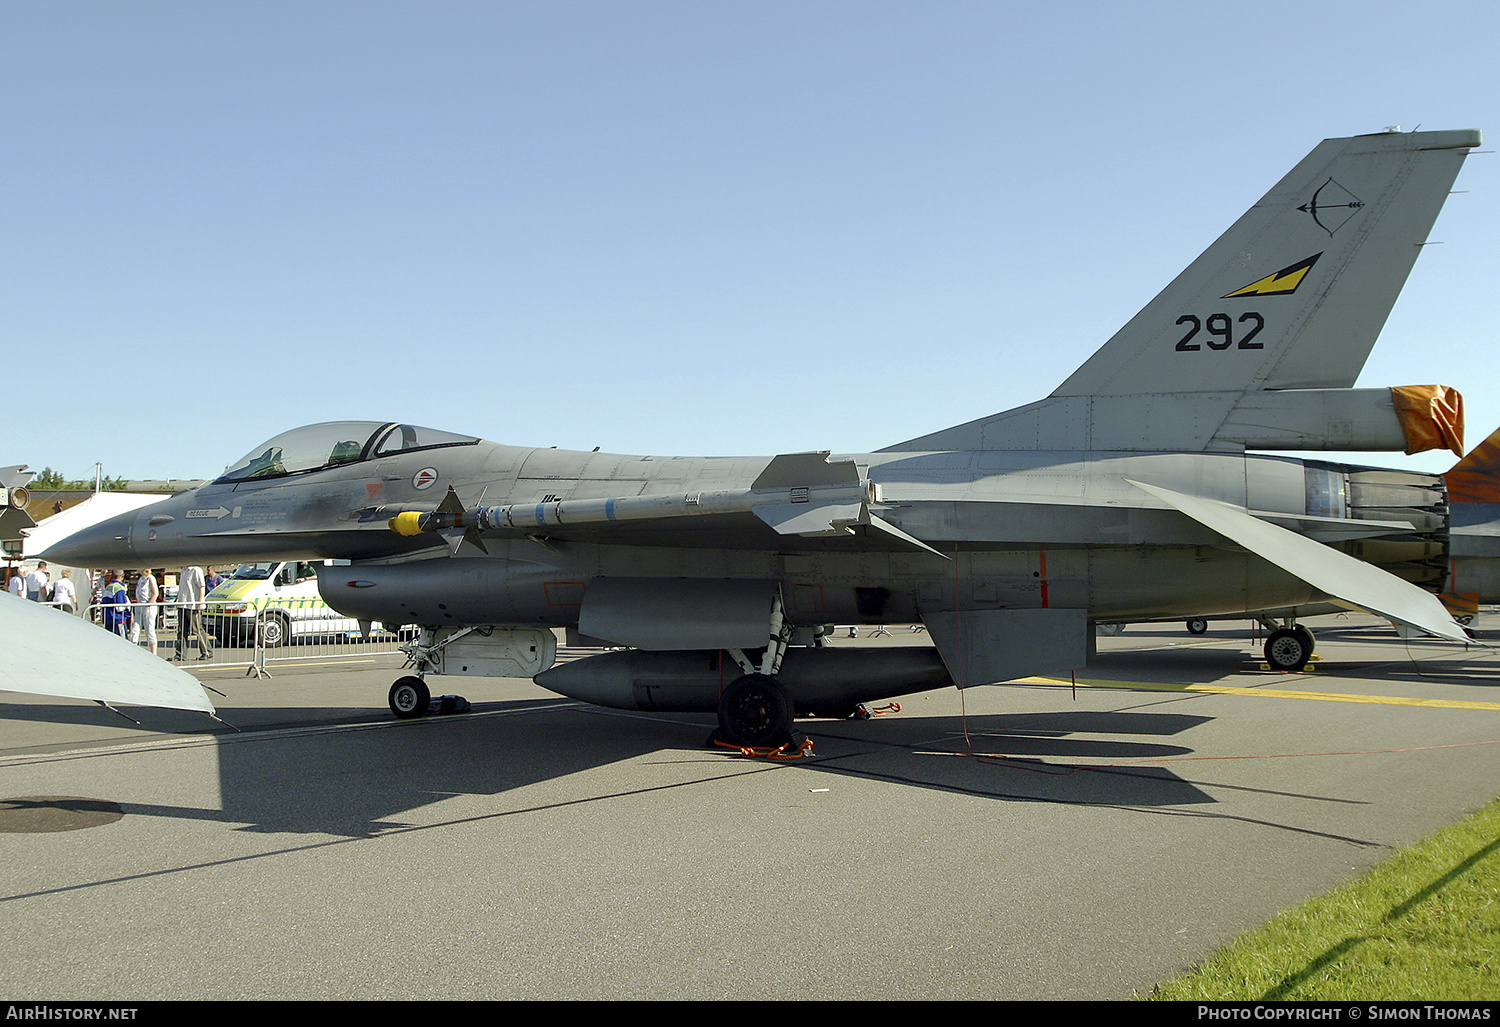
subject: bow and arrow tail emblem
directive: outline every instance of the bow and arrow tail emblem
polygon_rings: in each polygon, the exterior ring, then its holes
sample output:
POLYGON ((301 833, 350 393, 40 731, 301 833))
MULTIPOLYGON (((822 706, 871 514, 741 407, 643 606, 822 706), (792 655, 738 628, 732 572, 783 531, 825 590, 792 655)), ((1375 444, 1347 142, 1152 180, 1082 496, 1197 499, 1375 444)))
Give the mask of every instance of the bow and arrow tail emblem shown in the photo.
POLYGON ((1314 193, 1310 201, 1297 207, 1299 211, 1309 214, 1317 225, 1331 237, 1351 219, 1365 205, 1362 201, 1330 177, 1314 193))

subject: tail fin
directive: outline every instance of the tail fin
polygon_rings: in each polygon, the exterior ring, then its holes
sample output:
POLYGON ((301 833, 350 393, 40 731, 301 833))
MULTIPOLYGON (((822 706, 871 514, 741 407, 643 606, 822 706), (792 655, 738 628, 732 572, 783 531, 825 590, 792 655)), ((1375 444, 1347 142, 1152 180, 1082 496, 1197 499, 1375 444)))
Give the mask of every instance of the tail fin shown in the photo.
POLYGON ((1327 140, 1315 149, 1054 392, 1049 400, 894 446, 892 450, 968 448, 1075 448, 1030 441, 1080 417, 1090 422, 1085 448, 1138 448, 1144 431, 1147 448, 1209 448, 1214 432, 1243 393, 1264 390, 1348 389, 1355 382, 1469 150, 1481 142, 1478 130, 1444 132, 1391 133, 1327 140), (1146 411, 1139 397, 1173 395, 1174 402, 1150 404, 1173 413, 1146 411), (1184 394, 1218 394, 1225 402, 1185 402, 1184 394), (1067 398, 1087 398, 1091 402, 1050 409, 1067 398), (1182 422, 1206 417, 1214 423, 1189 427, 1182 422), (1101 398, 1136 397, 1128 402, 1096 402, 1101 398))

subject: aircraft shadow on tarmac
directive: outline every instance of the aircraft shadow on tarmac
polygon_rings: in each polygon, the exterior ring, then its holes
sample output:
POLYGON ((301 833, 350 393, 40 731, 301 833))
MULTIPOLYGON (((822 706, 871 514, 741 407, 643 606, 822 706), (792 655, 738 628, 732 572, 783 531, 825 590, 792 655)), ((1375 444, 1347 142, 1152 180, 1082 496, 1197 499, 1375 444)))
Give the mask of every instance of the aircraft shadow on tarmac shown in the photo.
MULTIPOLYGON (((529 700, 475 704, 474 714, 400 722, 374 711, 367 722, 344 711, 295 710, 276 720, 274 733, 252 730, 239 733, 213 725, 222 809, 124 802, 127 814, 219 821, 243 830, 367 837, 426 823, 431 818, 402 816, 454 795, 494 795, 496 817, 558 805, 583 804, 656 789, 711 787, 739 774, 795 768, 1004 800, 1161 806, 1214 802, 1203 790, 1161 767, 1108 765, 1192 755, 1192 748, 1162 741, 1204 723, 1205 717, 1155 711, 1028 713, 957 717, 900 715, 861 722, 811 719, 797 723, 816 742, 811 757, 788 763, 752 761, 704 747, 713 718, 685 714, 655 719, 585 707, 568 700, 529 700), (702 763, 703 775, 670 777, 628 769, 643 763, 702 763), (625 768, 605 780, 586 772, 616 764, 625 768), (539 784, 545 787, 514 801, 509 797, 539 784)), ((46 704, 8 707, 7 719, 106 726, 118 722, 118 714, 98 708, 46 704)), ((202 717, 165 710, 129 710, 157 734, 123 740, 135 744, 206 733, 202 717)), ((244 723, 251 710, 220 709, 229 723, 244 723)))
MULTIPOLYGON (((121 739, 127 743, 207 733, 215 734, 222 810, 127 804, 128 811, 146 815, 221 821, 242 830, 366 837, 426 823, 431 817, 415 812, 455 794, 495 796, 494 818, 562 804, 584 804, 657 789, 710 787, 739 774, 791 768, 1011 801, 1115 805, 1162 809, 1219 801, 1164 762, 1199 755, 1192 746, 1173 740, 1214 718, 1163 710, 1180 696, 1145 692, 1140 698, 1157 708, 1005 713, 958 716, 903 714, 861 722, 808 719, 797 725, 816 741, 812 757, 784 765, 749 761, 703 748, 713 717, 634 715, 547 698, 475 704, 475 714, 396 722, 385 710, 221 708, 222 717, 245 733, 207 722, 201 715, 171 710, 126 710, 154 735, 121 739), (630 769, 652 763, 703 763, 704 774, 664 783, 660 775, 630 769), (612 766, 622 769, 604 778, 587 772, 612 766)), ((1449 644, 1405 643, 1366 625, 1323 625, 1318 632, 1320 642, 1392 641, 1388 661, 1345 660, 1335 653, 1296 687, 1317 689, 1346 675, 1493 687, 1495 650, 1460 650, 1449 644)), ((1252 652, 1184 646, 1103 652, 1086 674, 1107 678, 1171 682, 1221 681, 1256 658, 1252 652)), ((107 727, 119 724, 119 715, 101 707, 18 703, 5 709, 7 719, 107 727)), ((1286 675, 1245 675, 1225 682, 1250 688, 1261 682, 1285 688, 1286 675)))
POLYGON ((453 795, 489 795, 497 800, 487 816, 496 817, 682 788, 714 788, 743 774, 799 769, 1010 801, 1167 806, 1215 802, 1200 788, 1159 767, 1078 767, 1069 760, 1128 762, 1190 754, 1192 749, 1159 741, 1202 723, 1202 717, 1154 712, 1019 714, 968 717, 968 736, 977 751, 1011 753, 1009 760, 954 757, 964 749, 963 727, 956 718, 900 716, 864 722, 798 721, 816 742, 812 757, 789 763, 768 763, 701 748, 712 725, 712 718, 680 716, 658 720, 615 715, 564 701, 475 704, 477 714, 383 723, 379 729, 279 734, 218 734, 217 752, 222 810, 124 803, 127 814, 222 821, 241 830, 365 837, 431 824, 430 815, 405 816, 453 795), (649 771, 652 764, 702 764, 702 775, 649 771), (610 765, 622 768, 607 778, 587 773, 610 765))
MULTIPOLYGON (((906 713, 864 722, 804 720, 797 725, 817 742, 810 758, 786 764, 748 762, 701 747, 712 726, 712 716, 623 714, 558 698, 475 704, 478 714, 395 722, 385 710, 220 708, 225 721, 246 730, 241 735, 186 711, 127 709, 154 737, 215 734, 223 810, 134 805, 134 813, 221 821, 245 830, 363 837, 408 828, 429 818, 415 812, 452 795, 494 795, 494 817, 563 804, 581 804, 685 784, 632 770, 630 764, 703 763, 703 775, 687 779, 685 787, 711 787, 730 776, 791 767, 1002 800, 1165 808, 1219 801, 1166 762, 1202 755, 1176 739, 1213 718, 1162 710, 1181 696, 1141 692, 1138 709, 1029 712, 955 716, 906 713), (263 730, 332 727, 336 730, 270 736, 263 730), (618 765, 621 771, 602 778, 587 772, 618 765)), ((1463 649, 1450 643, 1394 638, 1386 626, 1319 624, 1317 634, 1327 656, 1315 674, 1296 677, 1294 688, 1324 691, 1343 677, 1447 684, 1489 690, 1500 681, 1500 649, 1463 649), (1335 643, 1365 646, 1383 641, 1384 659, 1369 660, 1369 650, 1340 652, 1335 643)), ((1103 652, 1084 674, 1105 679, 1287 687, 1288 675, 1235 674, 1258 660, 1254 649, 1175 645, 1103 652)), ((118 725, 118 715, 97 706, 35 704, 8 706, 7 719, 98 726, 118 725)), ((1208 640, 1253 641, 1252 631, 1215 632, 1208 640)), ((1479 630, 1479 640, 1500 644, 1500 631, 1479 630)), ((1164 641, 1187 642, 1176 632, 1161 628, 1164 641)))

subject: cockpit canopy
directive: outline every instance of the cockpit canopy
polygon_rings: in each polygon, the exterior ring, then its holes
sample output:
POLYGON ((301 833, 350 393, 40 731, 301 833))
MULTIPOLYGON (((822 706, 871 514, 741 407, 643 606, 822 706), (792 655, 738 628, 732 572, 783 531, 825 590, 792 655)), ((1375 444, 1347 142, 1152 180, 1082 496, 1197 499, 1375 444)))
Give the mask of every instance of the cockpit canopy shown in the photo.
POLYGON ((289 431, 259 445, 223 473, 217 481, 225 483, 275 478, 419 450, 475 444, 478 438, 404 424, 387 422, 341 421, 312 425, 289 431))

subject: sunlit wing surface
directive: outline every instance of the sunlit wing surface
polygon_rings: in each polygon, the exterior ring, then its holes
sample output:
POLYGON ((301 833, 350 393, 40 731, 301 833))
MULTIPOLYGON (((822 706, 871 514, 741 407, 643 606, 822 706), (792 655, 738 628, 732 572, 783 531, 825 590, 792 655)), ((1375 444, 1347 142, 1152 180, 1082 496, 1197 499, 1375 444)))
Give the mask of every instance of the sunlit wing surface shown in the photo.
POLYGON ((3 690, 95 701, 113 705, 151 706, 214 713, 214 708, 198 679, 121 637, 81 619, 40 604, 6 596, 0 598, 0 648, 5 658, 0 663, 0 686, 3 690))

